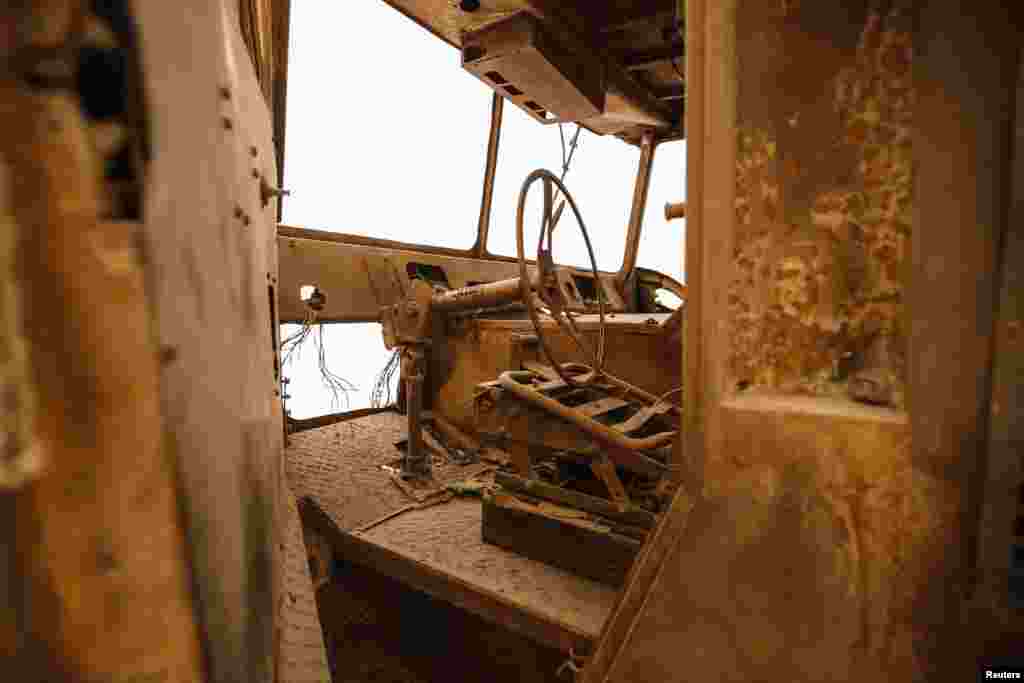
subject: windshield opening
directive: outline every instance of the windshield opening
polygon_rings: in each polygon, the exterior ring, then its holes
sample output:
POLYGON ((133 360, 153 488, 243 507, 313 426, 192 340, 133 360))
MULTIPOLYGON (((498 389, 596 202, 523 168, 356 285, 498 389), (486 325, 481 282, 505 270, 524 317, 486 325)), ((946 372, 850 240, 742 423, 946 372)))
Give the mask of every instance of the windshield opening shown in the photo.
MULTIPOLYGON (((587 228, 599 271, 617 271, 622 265, 633 193, 640 153, 638 148, 611 136, 600 136, 582 129, 564 183, 577 204, 587 228)), ((487 248, 493 255, 516 256, 516 209, 521 185, 530 172, 542 167, 561 177, 562 147, 558 126, 539 124, 514 105, 504 109, 487 248)), ((556 229, 553 244, 553 258, 559 264, 591 269, 591 264, 583 238, 570 208, 566 206, 556 229)), ((531 186, 524 214, 524 247, 527 259, 535 258, 541 223, 542 183, 538 181, 531 186)), ((564 125, 566 155, 577 128, 573 125, 564 125)))
POLYGON ((491 91, 459 66, 459 53, 383 2, 335 3, 300 2, 292 4, 287 116, 285 184, 293 192, 283 203, 283 222, 289 225, 425 245, 469 249, 476 239, 489 130, 491 91))
POLYGON ((664 204, 684 202, 686 185, 686 140, 679 140, 658 144, 654 156, 639 245, 637 265, 669 276, 685 284, 685 219, 665 220, 664 204))

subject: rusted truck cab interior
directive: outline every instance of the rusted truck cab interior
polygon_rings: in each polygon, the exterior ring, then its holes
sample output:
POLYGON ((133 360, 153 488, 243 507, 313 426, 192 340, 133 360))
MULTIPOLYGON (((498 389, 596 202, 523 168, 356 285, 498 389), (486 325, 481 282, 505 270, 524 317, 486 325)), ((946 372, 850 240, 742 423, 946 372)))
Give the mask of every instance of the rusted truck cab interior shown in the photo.
MULTIPOLYGON (((1016 3, 702 0, 365 0, 451 57, 443 68, 471 80, 489 104, 473 182, 448 182, 435 197, 367 170, 374 159, 325 154, 309 175, 296 171, 299 70, 296 18, 313 0, 51 0, 0 7, 0 539, 0 659, 16 681, 315 681, 566 680, 588 683, 688 681, 891 681, 1019 679, 1024 675, 1024 297, 1024 72, 1021 9, 1016 3), (291 414, 311 385, 299 382, 301 352, 313 346, 312 375, 326 396, 353 388, 335 363, 381 366, 364 406, 291 414), (338 213, 285 220, 317 181, 338 213), (363 181, 387 188, 387 201, 350 220, 363 181), (371 328, 382 350, 371 361, 345 334, 371 328), (614 168, 587 160, 594 149, 626 150, 614 168), (594 192, 628 198, 621 216, 605 210, 594 192), (395 216, 413 216, 412 239, 395 239, 395 216), (547 131, 552 147, 523 142, 522 130, 547 131), (502 160, 537 156, 515 179, 502 160), (475 239, 442 247, 441 234, 456 230, 475 239), (447 211, 469 195, 471 219, 447 211)), ((399 31, 373 34, 374 49, 343 60, 323 45, 310 80, 328 115, 341 113, 328 91, 351 98, 352 123, 314 130, 321 140, 384 139, 382 93, 407 87, 412 68, 352 92, 338 76, 378 74, 403 51, 399 31)), ((440 87, 401 105, 399 160, 431 162, 426 107, 456 113, 440 87)))
MULTIPOLYGON (((684 140, 683 25, 674 2, 608 9, 608 17, 560 7, 395 7, 452 47, 451 69, 462 67, 493 93, 475 241, 464 251, 293 225, 279 227, 277 299, 281 323, 301 326, 283 337, 283 358, 290 361, 318 326, 379 322, 384 346, 393 352, 380 378, 380 396, 395 396, 370 408, 300 419, 287 416, 286 463, 310 547, 327 649, 335 675, 362 660, 354 649, 376 628, 377 642, 390 643, 385 668, 418 667, 428 678, 470 667, 460 653, 504 647, 538 663, 533 678, 568 677, 597 638, 631 564, 678 488, 686 287, 668 274, 637 266, 653 171, 671 177, 672 199, 683 197, 685 177, 677 154, 659 167, 659 147, 684 140), (415 617, 450 633, 449 648, 434 647, 428 676, 413 648, 382 618, 371 624, 352 616, 356 601, 386 613, 405 592, 460 607, 465 616, 420 608, 415 617), (572 190, 594 144, 633 147, 635 166, 608 170, 599 191, 633 198, 622 217, 596 214, 572 190), (524 177, 494 182, 516 140, 510 116, 551 132, 562 153, 559 167, 536 166, 524 177), (493 252, 496 230, 511 228, 512 256, 493 252), (447 625, 467 619, 492 624, 481 632, 447 625), (353 599, 355 585, 392 585, 353 599), (622 239, 610 241, 596 231, 617 231, 622 239), (619 243, 619 253, 607 253, 609 241, 619 243), (612 36, 597 44, 584 36, 612 36), (516 215, 497 216, 498 206, 516 215), (496 187, 511 195, 495 199, 496 187)), ((662 219, 648 229, 681 231, 682 201, 655 207, 662 219)), ((487 677, 517 675, 485 668, 487 677)), ((284 361, 282 378, 298 370, 284 361)), ((290 380, 284 394, 296 398, 290 380)))

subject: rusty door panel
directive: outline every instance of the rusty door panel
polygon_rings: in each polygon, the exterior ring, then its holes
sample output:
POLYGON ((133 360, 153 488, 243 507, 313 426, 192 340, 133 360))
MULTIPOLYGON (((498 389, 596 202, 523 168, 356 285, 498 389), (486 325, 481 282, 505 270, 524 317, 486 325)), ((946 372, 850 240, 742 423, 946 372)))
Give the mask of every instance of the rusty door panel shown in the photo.
MULTIPOLYGON (((705 105, 689 108, 691 177, 689 272, 687 422, 692 505, 673 506, 674 534, 656 535, 636 565, 582 679, 586 681, 877 681, 972 678, 982 657, 1018 654, 1024 627, 1007 619, 1005 573, 997 595, 986 585, 985 604, 971 603, 976 583, 974 543, 981 510, 991 519, 1008 517, 980 504, 977 480, 984 464, 1000 239, 1009 199, 1010 121, 1019 47, 1007 10, 990 6, 966 27, 956 3, 822 4, 689 1, 689 93, 705 105), (883 405, 865 405, 840 366, 852 356, 888 385, 883 405)), ((991 546, 1009 532, 986 530, 985 562, 1010 549, 991 546)), ((1007 473, 1004 421, 999 466, 1007 473)))

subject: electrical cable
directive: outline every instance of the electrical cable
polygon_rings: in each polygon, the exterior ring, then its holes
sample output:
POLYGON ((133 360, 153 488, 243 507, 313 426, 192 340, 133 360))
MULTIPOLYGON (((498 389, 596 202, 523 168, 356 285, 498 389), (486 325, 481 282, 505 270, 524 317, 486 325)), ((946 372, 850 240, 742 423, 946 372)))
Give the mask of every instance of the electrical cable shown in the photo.
POLYGON ((332 409, 339 409, 342 397, 347 408, 349 404, 349 393, 359 389, 349 381, 333 373, 328 367, 326 355, 326 347, 323 336, 323 323, 317 320, 316 311, 310 310, 302 324, 301 329, 288 337, 281 343, 280 348, 282 359, 282 368, 287 367, 297 358, 301 348, 312 338, 317 355, 317 362, 322 384, 330 391, 332 398, 332 409))
POLYGON ((392 405, 392 386, 394 382, 396 372, 400 364, 400 350, 396 349, 391 355, 384 367, 377 376, 373 387, 371 391, 371 406, 375 408, 380 408, 392 405))

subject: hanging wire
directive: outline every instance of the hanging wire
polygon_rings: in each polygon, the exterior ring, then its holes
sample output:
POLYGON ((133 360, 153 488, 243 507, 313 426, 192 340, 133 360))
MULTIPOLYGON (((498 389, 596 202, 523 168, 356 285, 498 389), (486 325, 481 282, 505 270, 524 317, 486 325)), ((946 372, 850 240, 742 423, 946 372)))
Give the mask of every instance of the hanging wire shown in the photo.
POLYGON ((359 390, 354 384, 332 372, 328 367, 326 355, 326 346, 323 336, 323 323, 317 320, 316 311, 310 310, 300 329, 288 337, 281 343, 282 367, 286 367, 299 356, 302 347, 311 339, 317 354, 317 362, 322 384, 328 389, 332 397, 332 409, 336 410, 340 407, 342 398, 347 409, 349 402, 349 393, 359 390))
MULTIPOLYGON (((572 159, 578 146, 579 137, 582 127, 578 124, 569 144, 568 153, 567 152, 563 125, 559 122, 558 127, 560 137, 562 161, 560 180, 564 183, 565 178, 569 170, 572 159)), ((549 227, 552 232, 560 218, 564 204, 564 199, 555 211, 553 219, 554 224, 549 227)), ((561 191, 558 189, 552 198, 552 203, 559 199, 561 191)), ((549 230, 548 235, 550 248, 551 233, 549 230)), ((547 223, 547 216, 544 219, 545 227, 547 223)))
POLYGON ((326 356, 326 349, 323 339, 323 325, 321 322, 317 327, 317 338, 315 342, 318 352, 318 365, 323 385, 332 393, 332 408, 336 409, 340 407, 340 398, 344 398, 346 410, 349 406, 349 393, 358 391, 358 387, 347 380, 331 372, 327 365, 326 356))
POLYGON ((575 132, 569 143, 568 157, 566 153, 566 146, 563 125, 559 122, 558 127, 560 136, 562 164, 562 172, 560 180, 564 181, 567 174, 574 154, 577 148, 579 137, 582 127, 578 124, 575 132))
POLYGON ((396 349, 391 355, 384 367, 377 376, 371 391, 371 406, 375 408, 382 408, 392 405, 392 386, 394 382, 395 375, 400 365, 400 359, 401 351, 396 349))
POLYGON ((281 342, 282 366, 289 365, 298 350, 308 339, 313 327, 316 323, 316 313, 310 310, 298 331, 285 339, 281 342))

